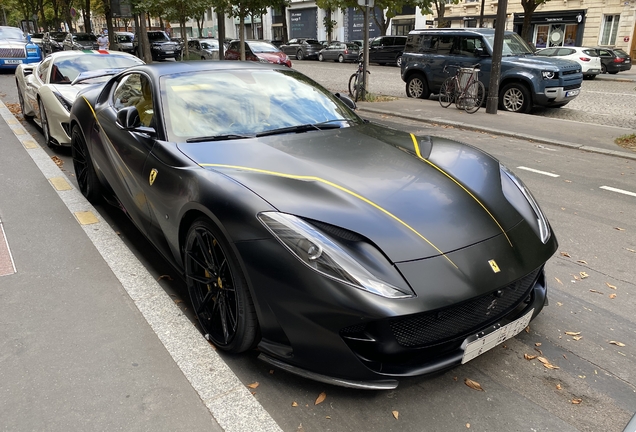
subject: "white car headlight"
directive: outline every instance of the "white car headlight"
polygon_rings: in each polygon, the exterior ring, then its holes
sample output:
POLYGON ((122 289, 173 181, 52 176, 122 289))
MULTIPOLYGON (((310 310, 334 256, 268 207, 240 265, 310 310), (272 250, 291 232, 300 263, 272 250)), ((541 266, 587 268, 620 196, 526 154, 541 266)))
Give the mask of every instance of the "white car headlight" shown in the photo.
POLYGON ((303 263, 314 270, 328 277, 374 294, 389 298, 404 298, 413 297, 413 293, 404 288, 399 288, 380 280, 366 269, 349 253, 319 230, 296 216, 274 212, 265 212, 258 215, 260 221, 285 247, 303 263))
POLYGON ((501 164, 500 165, 500 170, 502 174, 502 190, 508 201, 528 220, 532 220, 536 221, 536 227, 538 230, 538 234, 542 242, 545 244, 549 238, 551 233, 549 224, 546 218, 535 199, 523 182, 512 172, 508 168, 501 164), (529 205, 534 215, 527 214, 528 212, 523 210, 523 206, 516 202, 515 196, 512 192, 505 184, 503 174, 517 187, 529 205))

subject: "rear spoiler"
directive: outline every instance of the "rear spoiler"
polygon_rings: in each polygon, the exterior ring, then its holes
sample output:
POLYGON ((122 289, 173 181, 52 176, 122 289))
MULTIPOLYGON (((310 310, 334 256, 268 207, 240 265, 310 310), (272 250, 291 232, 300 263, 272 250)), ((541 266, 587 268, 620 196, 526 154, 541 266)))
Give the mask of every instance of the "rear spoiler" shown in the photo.
POLYGON ((104 69, 92 71, 86 71, 79 74, 71 83, 72 86, 83 81, 100 77, 114 75, 127 68, 115 68, 113 69, 104 69))

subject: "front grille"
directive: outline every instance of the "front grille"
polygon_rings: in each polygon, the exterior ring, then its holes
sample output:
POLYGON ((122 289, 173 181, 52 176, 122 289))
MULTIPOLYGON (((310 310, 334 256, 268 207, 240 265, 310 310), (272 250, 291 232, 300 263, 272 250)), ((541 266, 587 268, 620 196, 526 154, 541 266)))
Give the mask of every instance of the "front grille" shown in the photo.
POLYGON ((580 88, 582 86, 579 84, 575 84, 571 85, 568 85, 563 87, 563 89, 567 91, 567 90, 571 90, 580 88))
POLYGON ((565 75, 569 75, 579 73, 580 71, 577 67, 576 69, 568 70, 566 70, 562 71, 562 74, 565 75))
POLYGON ((0 58, 24 58, 26 57, 26 53, 24 48, 0 48, 0 58))
POLYGON ((497 321, 514 309, 520 302, 528 296, 541 269, 537 269, 532 273, 505 287, 485 295, 451 307, 414 315, 390 322, 390 326, 394 336, 400 345, 406 347, 421 347, 444 342, 471 332, 475 332, 488 325, 497 321))

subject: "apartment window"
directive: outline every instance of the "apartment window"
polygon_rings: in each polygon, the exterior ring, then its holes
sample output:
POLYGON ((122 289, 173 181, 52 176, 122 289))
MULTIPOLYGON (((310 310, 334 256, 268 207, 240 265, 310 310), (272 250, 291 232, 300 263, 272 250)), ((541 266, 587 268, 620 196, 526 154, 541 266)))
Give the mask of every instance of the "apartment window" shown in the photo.
POLYGON ((604 15, 602 23, 600 45, 614 45, 616 41, 617 32, 618 32, 619 21, 620 15, 604 15))

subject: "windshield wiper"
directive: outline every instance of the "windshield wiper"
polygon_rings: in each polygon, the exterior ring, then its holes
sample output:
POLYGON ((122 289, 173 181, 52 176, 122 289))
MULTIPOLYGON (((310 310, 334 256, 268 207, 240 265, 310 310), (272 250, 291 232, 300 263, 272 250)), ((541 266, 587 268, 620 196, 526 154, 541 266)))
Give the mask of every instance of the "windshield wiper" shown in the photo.
POLYGON ((192 138, 187 139, 186 142, 189 143, 205 142, 212 141, 230 140, 239 139, 244 139, 251 138, 255 137, 251 135, 227 134, 223 134, 225 135, 208 136, 192 138))
POLYGON ((338 124, 331 124, 337 122, 348 122, 351 120, 345 119, 335 119, 313 124, 303 124, 294 126, 275 129, 266 131, 256 134, 256 137, 261 137, 265 136, 289 133, 299 133, 314 130, 336 129, 342 127, 338 124))

